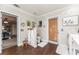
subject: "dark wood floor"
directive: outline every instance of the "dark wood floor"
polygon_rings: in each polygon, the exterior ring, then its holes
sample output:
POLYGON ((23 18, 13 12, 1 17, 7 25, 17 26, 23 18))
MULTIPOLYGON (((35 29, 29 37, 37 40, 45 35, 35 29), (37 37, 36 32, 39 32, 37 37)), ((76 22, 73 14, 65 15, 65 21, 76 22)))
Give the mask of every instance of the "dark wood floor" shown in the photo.
POLYGON ((30 46, 27 48, 25 48, 14 46, 10 48, 3 50, 3 53, 0 55, 59 55, 54 51, 56 51, 57 45, 51 44, 47 44, 46 46, 42 48, 40 47, 34 48, 30 46))

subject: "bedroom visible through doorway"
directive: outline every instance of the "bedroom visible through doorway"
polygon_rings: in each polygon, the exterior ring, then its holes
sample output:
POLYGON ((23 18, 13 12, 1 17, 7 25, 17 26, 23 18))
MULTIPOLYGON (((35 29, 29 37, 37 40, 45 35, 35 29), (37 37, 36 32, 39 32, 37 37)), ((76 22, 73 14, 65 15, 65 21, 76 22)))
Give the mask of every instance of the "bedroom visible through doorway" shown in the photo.
POLYGON ((17 17, 14 16, 6 13, 2 13, 2 49, 10 48, 11 47, 17 45, 17 17))

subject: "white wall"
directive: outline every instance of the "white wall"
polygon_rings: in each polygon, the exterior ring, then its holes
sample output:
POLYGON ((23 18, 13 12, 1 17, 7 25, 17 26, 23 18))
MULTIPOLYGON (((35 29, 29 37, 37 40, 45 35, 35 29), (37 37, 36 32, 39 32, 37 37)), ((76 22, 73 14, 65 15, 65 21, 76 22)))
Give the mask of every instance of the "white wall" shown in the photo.
MULTIPOLYGON (((48 34, 47 27, 48 29, 47 25, 48 26, 47 20, 48 21, 49 18, 57 17, 58 19, 58 42, 59 44, 64 46, 64 47, 68 47, 68 38, 67 37, 68 33, 77 33, 79 26, 79 24, 75 26, 65 26, 61 25, 64 24, 62 22, 63 18, 69 16, 78 15, 79 17, 79 5, 71 5, 71 6, 64 8, 51 12, 50 12, 47 14, 41 16, 38 18, 42 19, 43 23, 43 26, 45 26, 43 29, 43 34, 44 32, 43 36, 44 40, 48 40, 48 34), (64 29, 63 30, 63 31, 60 30, 64 29)), ((64 48, 66 49, 62 48, 61 46, 61 49, 63 49, 61 53, 60 51, 60 54, 67 54, 68 51, 65 51, 68 49, 64 48)))
MULTIPOLYGON (((17 23, 18 21, 17 28, 17 33, 18 31, 17 36, 18 34, 17 40, 18 42, 17 43, 19 47, 21 45, 23 40, 28 36, 26 36, 27 34, 27 25, 26 27, 27 23, 26 25, 27 22, 25 21, 30 20, 35 21, 36 19, 36 17, 30 14, 19 9, 11 5, 5 4, 4 5, 0 5, 0 13, 2 11, 3 12, 4 12, 12 14, 18 16, 17 23), (20 25, 23 21, 25 23, 25 27, 23 27, 20 25), (22 32, 19 30, 24 29, 24 31, 22 32)), ((1 34, 2 34, 0 30, 0 42, 0 44, 2 39, 1 38, 1 34)), ((0 28, 1 30, 1 21, 0 23, 0 28)), ((0 48, 1 50, 1 45, 0 48)), ((1 15, 2 14, 0 14, 0 15, 1 15)), ((0 18, 0 20, 1 20, 1 19, 0 18)))
MULTIPOLYGON (((26 38, 27 32, 27 26, 23 27, 19 25, 23 22, 26 24, 26 21, 29 20, 36 21, 36 22, 40 20, 44 21, 43 22, 43 26, 42 29, 43 35, 42 33, 43 40, 48 41, 48 20, 49 18, 58 17, 58 43, 64 45, 65 46, 69 46, 67 45, 68 41, 67 36, 68 33, 72 33, 77 32, 77 31, 79 27, 79 26, 64 26, 62 25, 62 21, 63 17, 65 17, 75 15, 79 15, 79 5, 74 6, 70 6, 66 8, 61 9, 53 11, 54 12, 50 12, 44 15, 39 16, 38 18, 32 15, 21 10, 10 5, 0 5, 0 11, 6 12, 12 14, 16 15, 17 17, 18 15, 18 21, 17 19, 18 23, 18 46, 23 43, 21 42, 26 38), (22 27, 24 30, 22 33, 20 30, 22 27), (63 29, 63 31, 60 30, 63 29)), ((1 29, 1 25, 0 24, 0 29, 1 29)), ((1 38, 0 36, 0 40, 1 42, 1 38)), ((1 33, 1 32, 0 30, 0 35, 1 33)), ((66 52, 65 50, 64 53, 66 52)))

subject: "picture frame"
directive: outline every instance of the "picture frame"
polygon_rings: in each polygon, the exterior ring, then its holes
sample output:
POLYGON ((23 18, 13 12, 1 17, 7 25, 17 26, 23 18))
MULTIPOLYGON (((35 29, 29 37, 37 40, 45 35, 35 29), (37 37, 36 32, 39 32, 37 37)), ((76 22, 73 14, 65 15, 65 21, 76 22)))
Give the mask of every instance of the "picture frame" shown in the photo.
POLYGON ((24 21, 23 23, 22 21, 21 26, 24 27, 25 25, 24 21))
POLYGON ((72 17, 67 17, 63 18, 63 25, 78 25, 78 16, 70 16, 72 17))
POLYGON ((42 27, 42 21, 39 21, 39 25, 37 26, 42 27))

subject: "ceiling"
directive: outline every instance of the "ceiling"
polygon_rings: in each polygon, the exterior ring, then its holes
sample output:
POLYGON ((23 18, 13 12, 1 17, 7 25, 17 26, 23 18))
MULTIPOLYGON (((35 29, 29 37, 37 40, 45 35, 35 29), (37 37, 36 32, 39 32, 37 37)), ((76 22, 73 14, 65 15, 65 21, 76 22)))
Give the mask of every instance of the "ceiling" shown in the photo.
POLYGON ((34 15, 39 16, 47 13, 55 10, 69 6, 69 4, 18 4, 19 7, 25 11, 34 15))

